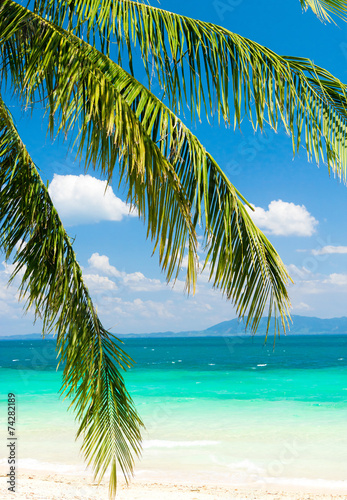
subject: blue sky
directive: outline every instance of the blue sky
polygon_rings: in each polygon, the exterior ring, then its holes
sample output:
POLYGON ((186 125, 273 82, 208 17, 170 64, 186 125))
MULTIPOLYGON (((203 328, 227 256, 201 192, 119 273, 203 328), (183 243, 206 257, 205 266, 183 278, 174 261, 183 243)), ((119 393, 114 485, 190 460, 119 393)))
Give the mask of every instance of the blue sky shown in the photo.
MULTIPOLYGON (((175 287, 166 284, 158 264, 158 255, 152 256, 152 244, 147 240, 143 223, 134 214, 129 216, 122 192, 118 192, 115 186, 103 197, 104 186, 98 174, 90 170, 85 178, 83 167, 74 162, 73 155, 67 153, 67 145, 57 140, 52 143, 46 135, 45 123, 38 109, 31 120, 28 112, 22 114, 14 100, 7 100, 26 146, 40 169, 43 179, 49 182, 52 196, 71 237, 75 238, 74 247, 91 293, 105 326, 119 333, 134 332, 177 331, 206 328, 216 323, 235 317, 234 307, 209 285, 204 274, 200 277, 196 295, 188 297, 183 291, 184 270, 175 287)), ((212 129, 206 122, 193 127, 193 131, 225 170, 234 185, 256 207, 255 220, 271 240, 293 277, 295 285, 290 287, 292 313, 326 318, 347 315, 347 233, 346 228, 347 188, 329 175, 326 166, 309 163, 304 148, 294 160, 290 140, 282 131, 276 134, 269 130, 264 134, 255 134, 245 122, 241 133, 215 125, 212 129)), ((289 2, 244 0, 198 0, 183 1, 161 0, 161 7, 178 13, 223 25, 233 31, 256 41, 283 55, 308 57, 347 83, 347 24, 337 19, 338 26, 324 25, 310 12, 302 13, 299 0, 289 2)), ((31 312, 23 318, 22 306, 18 304, 16 288, 5 286, 12 267, 0 255, 0 336, 40 331, 40 324, 33 325, 31 312)))

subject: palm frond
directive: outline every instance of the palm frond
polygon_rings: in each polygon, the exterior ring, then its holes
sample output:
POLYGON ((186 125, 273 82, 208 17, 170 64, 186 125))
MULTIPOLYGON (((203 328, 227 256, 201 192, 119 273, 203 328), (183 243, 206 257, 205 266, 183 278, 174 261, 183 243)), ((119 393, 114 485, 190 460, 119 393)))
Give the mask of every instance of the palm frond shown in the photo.
POLYGON ((304 10, 310 8, 317 17, 323 22, 334 22, 332 18, 329 13, 333 14, 345 21, 347 20, 347 4, 346 0, 300 0, 301 5, 304 10))
MULTIPOLYGON (((280 56, 269 49, 219 26, 172 13, 135 0, 75 0, 72 5, 68 0, 62 2, 35 0, 35 8, 41 12, 63 20, 73 8, 75 24, 69 30, 80 34, 82 29, 87 40, 98 37, 108 42, 103 47, 118 63, 126 59, 131 67, 135 48, 139 47, 150 84, 153 73, 157 76, 172 110, 176 113, 184 110, 187 103, 192 118, 200 117, 204 111, 209 116, 216 115, 226 123, 239 126, 246 116, 256 129, 268 125, 276 131, 281 124, 292 138, 293 152, 297 153, 301 144, 306 148, 309 160, 328 162, 328 168, 346 182, 346 105, 347 87, 332 75, 305 58, 280 56)), ((328 5, 344 8, 342 2, 326 0, 328 5)))
POLYGON ((240 316, 246 317, 254 332, 265 309, 269 305, 269 315, 280 315, 284 329, 289 305, 286 284, 288 280, 287 272, 271 244, 253 223, 244 205, 245 200, 230 182, 216 162, 178 117, 132 76, 106 56, 68 32, 17 6, 13 7, 13 14, 22 9, 24 23, 37 24, 37 35, 33 30, 28 46, 12 32, 9 45, 4 44, 8 52, 7 57, 17 69, 12 70, 12 78, 19 90, 24 88, 30 102, 36 90, 44 88, 49 95, 48 106, 53 125, 54 113, 59 114, 62 128, 66 131, 78 124, 80 131, 78 139, 81 151, 86 150, 87 162, 100 166, 111 177, 116 161, 120 163, 120 174, 129 186, 129 198, 137 205, 140 215, 144 215, 145 195, 156 202, 156 191, 162 187, 171 196, 165 198, 165 211, 159 217, 151 210, 147 210, 147 223, 152 237, 158 242, 161 262, 169 280, 174 271, 179 272, 185 242, 189 236, 189 250, 187 284, 194 280, 196 266, 195 241, 197 224, 201 221, 204 226, 210 276, 215 287, 221 289, 234 303, 240 316), (167 247, 174 234, 180 242, 180 250, 167 252, 167 247), (192 229, 187 225, 186 216, 182 217, 181 206, 188 206, 192 229), (181 194, 184 203, 175 205, 174 189, 181 194), (19 65, 25 53, 28 57, 24 69, 19 65))
POLYGON ((64 364, 62 394, 72 399, 71 405, 74 409, 79 425, 78 435, 83 437, 82 451, 100 481, 107 467, 111 466, 110 497, 114 498, 117 484, 116 467, 117 462, 127 478, 133 471, 133 457, 140 453, 141 430, 142 423, 126 390, 121 372, 133 363, 120 347, 120 341, 104 329, 97 315, 84 282, 69 239, 35 166, 19 136, 9 111, 0 96, 0 249, 6 253, 7 258, 12 254, 16 267, 12 278, 23 269, 21 295, 27 298, 27 307, 33 307, 37 316, 43 319, 43 331, 47 333, 54 329, 57 333, 57 348, 60 360, 64 364), (17 244, 23 240, 26 244, 17 249, 17 244))
MULTIPOLYGON (((124 179, 129 186, 128 199, 137 206, 139 213, 147 222, 148 234, 154 241, 154 248, 159 247, 160 262, 168 275, 168 280, 178 275, 184 254, 187 236, 189 240, 189 251, 188 282, 195 286, 196 276, 196 235, 191 219, 190 206, 176 172, 170 163, 163 155, 157 144, 161 139, 150 140, 145 128, 152 125, 151 109, 147 108, 145 118, 146 126, 139 123, 138 118, 112 82, 116 78, 109 59, 99 61, 100 53, 67 32, 12 2, 8 2, 7 17, 1 30, 4 42, 0 46, 3 61, 8 61, 10 69, 6 74, 12 76, 12 85, 25 95, 28 103, 32 101, 33 94, 37 93, 40 100, 48 95, 49 123, 53 135, 56 122, 60 122, 59 130, 67 133, 75 128, 79 130, 76 140, 81 157, 85 160, 86 166, 98 164, 110 182, 115 164, 120 161, 120 183, 124 179), (6 25, 11 26, 11 30, 6 30, 6 25)), ((122 88, 122 82, 118 80, 118 87, 122 88)))

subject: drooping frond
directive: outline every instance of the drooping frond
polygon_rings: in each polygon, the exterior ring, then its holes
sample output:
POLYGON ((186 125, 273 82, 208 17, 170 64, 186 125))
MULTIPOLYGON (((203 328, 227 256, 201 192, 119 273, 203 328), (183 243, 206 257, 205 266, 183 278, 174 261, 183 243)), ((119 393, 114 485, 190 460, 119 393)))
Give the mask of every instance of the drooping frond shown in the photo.
POLYGON ((329 13, 333 14, 345 21, 347 20, 347 0, 300 0, 301 5, 304 10, 311 8, 314 14, 323 22, 334 22, 332 18, 329 13))
POLYGON ((0 96, 0 248, 7 256, 14 255, 15 270, 12 278, 22 269, 21 294, 27 298, 27 306, 34 308, 37 316, 43 319, 44 332, 55 330, 57 334, 57 347, 60 360, 64 364, 62 393, 72 399, 72 406, 79 424, 78 434, 83 438, 82 450, 88 462, 93 468, 96 477, 101 479, 107 467, 111 466, 110 496, 114 498, 117 484, 116 467, 117 462, 127 478, 133 471, 133 456, 140 453, 140 430, 142 423, 125 388, 123 378, 120 371, 131 365, 131 360, 120 347, 120 341, 104 329, 97 315, 84 282, 69 239, 36 168, 18 134, 10 114, 0 96))
MULTIPOLYGON (((174 113, 184 109, 187 102, 192 117, 200 116, 204 110, 210 116, 217 115, 226 122, 239 126, 246 116, 256 129, 268 124, 276 131, 281 124, 292 138, 293 152, 297 153, 301 144, 306 148, 309 159, 326 161, 330 169, 346 182, 346 146, 346 86, 328 72, 304 58, 280 56, 263 46, 211 23, 199 21, 163 10, 138 1, 128 0, 76 0, 72 3, 67 0, 58 3, 53 0, 35 0, 35 9, 63 20, 73 11, 75 24, 70 29, 80 33, 82 29, 87 40, 96 36, 113 44, 104 44, 105 51, 110 50, 111 57, 115 60, 129 59, 131 65, 136 45, 140 48, 143 63, 150 81, 152 74, 156 75, 174 113)), ((342 2, 327 1, 331 6, 335 4, 343 6, 342 2)))
MULTIPOLYGON (((46 100, 50 119, 50 126, 52 134, 56 123, 60 123, 59 130, 67 132, 78 128, 78 149, 86 165, 98 165, 110 182, 116 162, 120 163, 120 183, 123 179, 129 187, 128 197, 137 208, 140 215, 146 220, 148 233, 159 249, 160 261, 169 278, 177 276, 184 255, 187 238, 189 239, 189 252, 188 281, 195 286, 196 266, 196 236, 191 219, 190 206, 176 172, 169 161, 165 158, 157 144, 159 137, 152 141, 145 128, 151 125, 151 109, 147 108, 144 121, 148 122, 146 126, 139 122, 137 116, 121 95, 114 82, 117 77, 112 70, 112 61, 103 59, 100 53, 67 32, 12 2, 7 2, 7 17, 0 28, 3 35, 2 52, 3 60, 9 62, 12 85, 31 102, 37 93, 40 100, 48 95, 46 100)), ((121 81, 116 83, 121 89, 121 81)))
MULTIPOLYGON (((13 15, 18 20, 18 40, 13 29, 5 45, 8 60, 19 62, 12 71, 12 79, 20 90, 22 86, 31 102, 36 90, 44 87, 49 96, 48 105, 53 124, 54 112, 60 116, 63 129, 68 130, 77 124, 80 128, 79 142, 81 150, 86 150, 87 162, 101 165, 111 177, 116 160, 120 165, 120 173, 129 186, 129 196, 139 209, 140 216, 144 214, 143 184, 147 187, 158 175, 169 194, 176 186, 169 178, 175 179, 185 205, 189 207, 193 233, 191 237, 189 227, 182 218, 180 204, 171 218, 155 219, 155 226, 149 226, 151 234, 160 244, 160 259, 169 279, 175 269, 178 273, 183 253, 162 253, 166 243, 162 235, 178 234, 184 246, 188 235, 190 239, 189 248, 195 243, 195 227, 201 221, 204 227, 210 277, 216 287, 222 290, 234 303, 240 316, 246 317, 254 332, 265 309, 269 306, 269 315, 280 316, 284 326, 289 304, 286 288, 288 274, 271 244, 253 223, 243 203, 243 199, 211 156, 178 117, 147 89, 118 65, 89 45, 62 29, 10 2, 13 15), (27 46, 20 37, 20 23, 31 24, 31 36, 27 46), (19 67, 24 54, 28 54, 25 67, 19 67), (156 174, 146 174, 155 166, 156 174), (17 15, 19 10, 24 13, 21 20, 17 15), (35 22, 38 30, 35 36, 35 22)), ((195 275, 195 251, 190 251, 188 262, 188 285, 195 275)), ((147 223, 151 223, 152 213, 148 212, 147 223)))

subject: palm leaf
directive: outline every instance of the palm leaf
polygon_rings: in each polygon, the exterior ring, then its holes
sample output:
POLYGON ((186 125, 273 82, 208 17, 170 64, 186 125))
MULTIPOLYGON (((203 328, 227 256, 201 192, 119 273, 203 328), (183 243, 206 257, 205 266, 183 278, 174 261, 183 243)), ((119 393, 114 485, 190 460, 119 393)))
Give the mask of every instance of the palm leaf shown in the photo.
POLYGON ((54 329, 57 333, 57 347, 60 360, 64 364, 62 393, 71 398, 76 417, 79 422, 78 434, 83 436, 82 449, 97 478, 101 479, 107 467, 111 465, 110 496, 114 497, 117 483, 116 466, 117 462, 127 478, 133 471, 133 456, 140 453, 140 430, 142 423, 136 412, 132 401, 125 388, 121 371, 131 365, 131 360, 120 347, 120 341, 104 329, 97 315, 86 287, 83 282, 81 270, 77 262, 69 239, 34 164, 20 138, 8 110, 0 96, 0 247, 8 258, 12 255, 16 267, 11 279, 22 269, 24 273, 21 286, 21 295, 27 298, 27 307, 34 307, 37 316, 43 319, 43 331, 48 332, 54 329), (18 243, 23 241, 27 243, 16 250, 18 243))
POLYGON ((14 18, 19 19, 19 10, 24 14, 18 29, 19 36, 12 30, 8 43, 4 42, 8 60, 13 61, 12 78, 19 90, 24 88, 29 102, 33 101, 35 91, 45 89, 49 96, 48 106, 54 127, 54 113, 61 115, 61 126, 66 132, 78 124, 80 131, 78 139, 80 151, 86 150, 87 163, 99 164, 110 178, 116 161, 120 163, 120 175, 129 184, 129 198, 137 205, 140 215, 144 215, 146 199, 151 198, 157 206, 167 208, 159 217, 149 209, 146 216, 149 232, 159 245, 160 260, 168 279, 178 274, 186 240, 189 235, 189 249, 187 285, 194 284, 196 270, 195 229, 200 220, 204 224, 207 253, 206 265, 210 264, 210 276, 215 287, 221 289, 234 303, 240 316, 246 317, 254 332, 265 309, 269 305, 269 316, 279 314, 284 328, 289 305, 286 289, 288 274, 271 244, 253 223, 243 204, 244 200, 211 156, 178 117, 131 75, 96 49, 64 30, 10 2, 14 18), (175 186, 169 179, 176 179, 178 191, 184 203, 174 206, 171 195, 162 202, 156 200, 156 193, 160 185, 151 186, 159 178, 166 192, 170 194, 175 186), (30 42, 26 45, 21 37, 21 22, 32 27, 30 42), (167 251, 174 234, 180 243, 179 250, 167 251), (191 228, 188 224, 182 206, 189 206, 191 228), (23 70, 20 64, 25 53, 28 59, 23 70), (74 73, 71 68, 79 68, 74 73))
POLYGON ((100 4, 98 0, 75 0, 72 4, 66 0, 60 2, 35 0, 35 8, 42 13, 58 19, 62 24, 73 9, 75 23, 69 30, 82 34, 87 39, 93 40, 98 37, 102 48, 107 54, 112 41, 112 57, 120 62, 129 62, 131 69, 135 47, 139 47, 150 84, 153 73, 157 76, 172 110, 177 113, 188 105, 192 118, 199 118, 204 111, 209 117, 215 114, 227 124, 241 125, 242 120, 247 117, 256 129, 269 125, 276 131, 281 124, 292 138, 293 152, 297 153, 301 144, 306 148, 309 160, 325 161, 330 169, 346 182, 346 86, 327 71, 315 65, 308 59, 278 55, 269 49, 219 26, 171 13, 144 3, 131 0, 105 0, 100 4))
POLYGON ((345 21, 347 20, 347 4, 346 0, 300 0, 301 5, 304 10, 310 8, 317 17, 323 22, 334 22, 329 13, 331 13, 339 17, 345 21))

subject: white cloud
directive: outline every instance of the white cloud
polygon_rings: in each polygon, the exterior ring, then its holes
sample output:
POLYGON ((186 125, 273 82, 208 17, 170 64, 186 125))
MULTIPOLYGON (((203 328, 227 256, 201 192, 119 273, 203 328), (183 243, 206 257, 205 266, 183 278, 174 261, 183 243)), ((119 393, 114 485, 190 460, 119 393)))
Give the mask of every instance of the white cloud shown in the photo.
POLYGON ((328 279, 327 279, 322 282, 326 283, 339 286, 343 286, 347 285, 347 274, 344 274, 334 273, 329 275, 328 279))
POLYGON ((102 272, 108 276, 121 277, 124 273, 121 272, 117 270, 114 266, 110 265, 109 261, 109 257, 105 255, 99 255, 99 253, 93 253, 89 259, 88 258, 88 262, 91 267, 92 268, 102 272))
MULTIPOLYGON (((167 300, 164 302, 159 302, 151 300, 143 300, 139 298, 136 298, 132 300, 124 300, 119 297, 106 296, 103 300, 99 307, 100 312, 105 315, 112 316, 114 313, 125 318, 129 318, 134 322, 140 321, 140 325, 144 318, 146 318, 154 321, 159 318, 164 319, 175 317, 171 310, 175 307, 171 300, 167 300)), ((142 323, 142 332, 144 332, 145 328, 142 323)))
POLYGON ((116 284, 113 281, 106 277, 95 274, 84 274, 83 277, 89 289, 93 292, 97 291, 116 290, 117 288, 116 284))
MULTIPOLYGON (((1 274, 9 280, 12 275, 15 271, 18 265, 14 264, 9 264, 3 260, 2 264, 4 268, 0 273, 1 274)), ((26 265, 23 265, 16 274, 16 282, 19 283, 18 279, 22 279, 22 278, 26 270, 26 265)))
POLYGON ((124 274, 123 279, 124 284, 134 291, 154 291, 161 290, 166 288, 166 284, 157 279, 153 279, 145 277, 141 272, 134 272, 136 273, 124 274))
POLYGON ((55 174, 49 188, 49 192, 56 207, 62 219, 68 225, 95 223, 105 220, 116 221, 120 221, 124 216, 131 215, 136 215, 136 211, 130 212, 130 206, 124 202, 114 194, 111 186, 107 186, 107 182, 100 180, 89 175, 59 175, 55 174))
POLYGON ((326 293, 327 287, 324 280, 327 276, 318 273, 303 266, 299 267, 293 264, 287 265, 286 266, 290 276, 294 280, 294 284, 289 284, 289 294, 293 302, 293 306, 301 303, 307 303, 311 308, 312 302, 312 296, 326 293))
POLYGON ((147 278, 144 274, 138 271, 133 273, 127 273, 123 271, 120 271, 115 267, 110 264, 109 259, 106 255, 99 255, 99 253, 95 253, 89 258, 88 262, 91 268, 92 269, 112 277, 118 278, 118 283, 128 288, 132 291, 138 291, 151 292, 166 289, 167 285, 158 279, 147 278))
POLYGON ((297 304, 293 304, 293 310, 295 314, 296 312, 297 311, 307 311, 312 310, 312 307, 305 303, 305 302, 301 302, 297 304))
POLYGON ((23 239, 19 239, 15 246, 16 250, 19 251, 23 250, 27 244, 23 239))
POLYGON ((314 250, 312 250, 312 254, 315 255, 337 254, 347 254, 347 246, 339 246, 327 245, 320 249, 314 250))
POLYGON ((164 303, 157 302, 150 300, 146 301, 142 301, 142 300, 138 298, 133 301, 133 307, 136 311, 136 313, 144 317, 152 317, 154 313, 154 315, 160 318, 173 318, 174 316, 169 310, 169 308, 172 304, 171 300, 164 303))
POLYGON ((269 205, 267 210, 260 207, 254 207, 256 211, 252 212, 248 207, 247 209, 256 225, 267 233, 276 235, 289 236, 311 236, 315 231, 318 222, 308 211, 304 205, 298 205, 280 200, 274 200, 269 205))
POLYGON ((304 281, 309 279, 313 279, 314 275, 311 271, 304 266, 299 267, 294 264, 291 264, 286 266, 287 270, 289 274, 294 280, 294 281, 299 278, 299 279, 304 281))

